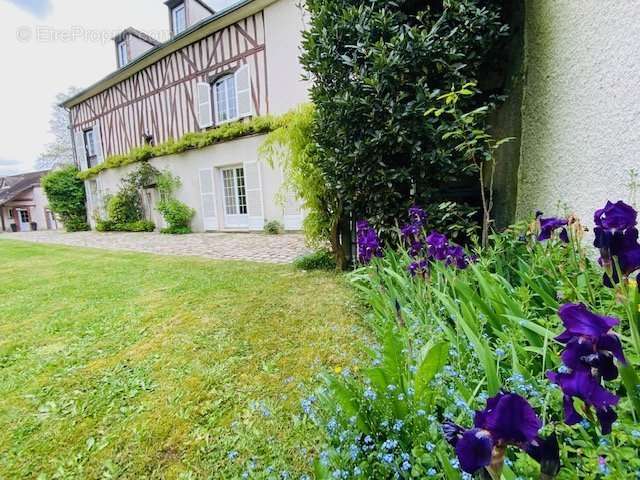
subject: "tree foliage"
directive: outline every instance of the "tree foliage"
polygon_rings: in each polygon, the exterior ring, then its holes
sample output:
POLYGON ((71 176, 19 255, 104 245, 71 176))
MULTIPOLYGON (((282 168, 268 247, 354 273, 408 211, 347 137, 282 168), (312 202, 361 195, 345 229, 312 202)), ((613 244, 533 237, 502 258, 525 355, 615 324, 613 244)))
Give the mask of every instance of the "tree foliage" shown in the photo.
POLYGON ((86 195, 84 182, 77 177, 78 171, 73 165, 52 171, 42 179, 42 186, 47 196, 49 204, 49 208, 61 219, 67 231, 80 231, 89 229, 86 216, 86 195))
MULTIPOLYGON (((456 127, 454 121, 427 114, 439 105, 441 95, 454 87, 472 83, 482 86, 481 77, 494 58, 502 37, 508 35, 508 27, 502 22, 500 8, 490 0, 398 1, 368 0, 309 0, 305 3, 310 14, 310 28, 304 34, 304 52, 300 60, 313 81, 311 95, 317 111, 312 131, 317 165, 332 194, 346 211, 356 218, 368 218, 380 227, 391 228, 412 203, 433 207, 444 201, 461 207, 453 190, 476 176, 479 167, 454 148, 460 143, 445 134, 456 127)), ((492 107, 493 92, 478 90, 475 95, 461 98, 458 108, 468 112, 483 106, 492 107)), ((467 213, 453 214, 452 218, 468 218, 467 213)))
POLYGON ((303 105, 285 115, 282 119, 282 126, 269 134, 261 147, 260 153, 272 166, 281 165, 286 172, 283 196, 288 192, 294 192, 302 202, 306 215, 303 226, 307 240, 312 244, 319 244, 329 240, 334 244, 341 210, 337 197, 329 188, 323 175, 317 164, 317 147, 312 136, 316 117, 313 105, 303 105))
POLYGON ((52 107, 52 111, 51 118, 49 122, 50 130, 49 130, 54 140, 46 145, 45 150, 38 158, 36 162, 36 167, 41 170, 67 165, 72 165, 74 161, 73 149, 70 129, 68 111, 59 105, 67 99, 81 91, 76 87, 71 87, 66 92, 57 94, 55 103, 52 107))

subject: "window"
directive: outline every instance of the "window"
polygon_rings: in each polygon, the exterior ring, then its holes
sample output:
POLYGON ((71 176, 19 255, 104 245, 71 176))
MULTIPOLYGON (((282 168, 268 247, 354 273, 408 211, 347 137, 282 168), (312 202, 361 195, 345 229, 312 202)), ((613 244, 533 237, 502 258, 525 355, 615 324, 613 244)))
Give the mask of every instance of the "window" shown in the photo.
POLYGON ((30 222, 30 218, 29 211, 27 210, 19 210, 20 220, 21 223, 28 223, 30 222))
POLYGON ((234 120, 238 118, 238 114, 235 75, 231 74, 223 77, 215 82, 214 87, 214 95, 216 115, 216 123, 220 124, 234 120))
POLYGON ((186 30, 186 11, 184 3, 172 9, 172 20, 173 32, 175 36, 186 30))
POLYGON ((9 209, 9 219, 13 219, 14 217, 13 209, 9 209))
POLYGON ((223 177, 225 213, 228 215, 244 215, 248 214, 247 205, 246 188, 243 168, 224 169, 222 172, 223 177))
POLYGON ((118 43, 117 47, 118 53, 118 67, 122 67, 126 66, 129 62, 127 49, 127 45, 125 41, 123 41, 118 43))
POLYGON ((96 152, 95 135, 93 129, 89 129, 84 132, 84 139, 87 161, 88 168, 91 168, 96 165, 97 156, 96 152))

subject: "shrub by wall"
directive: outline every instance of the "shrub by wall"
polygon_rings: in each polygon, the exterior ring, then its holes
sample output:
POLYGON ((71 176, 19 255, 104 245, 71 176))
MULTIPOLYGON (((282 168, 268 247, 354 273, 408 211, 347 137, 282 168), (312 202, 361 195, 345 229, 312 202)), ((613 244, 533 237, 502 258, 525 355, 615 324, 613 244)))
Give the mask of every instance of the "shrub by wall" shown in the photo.
POLYGON ((86 215, 86 195, 84 182, 78 178, 78 169, 74 166, 70 166, 53 171, 42 178, 42 186, 48 199, 50 209, 60 218, 64 225, 68 232, 89 230, 86 215))

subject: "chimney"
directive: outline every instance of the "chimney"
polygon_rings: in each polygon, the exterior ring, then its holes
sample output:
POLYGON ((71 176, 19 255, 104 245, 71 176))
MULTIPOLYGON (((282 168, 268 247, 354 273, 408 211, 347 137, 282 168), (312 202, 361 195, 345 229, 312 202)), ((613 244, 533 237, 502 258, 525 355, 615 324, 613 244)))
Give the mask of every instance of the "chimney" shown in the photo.
POLYGON ((168 7, 171 33, 172 37, 179 35, 201 21, 215 14, 215 11, 203 0, 167 0, 164 4, 168 7))
POLYGON ((112 39, 115 41, 116 53, 117 67, 121 69, 149 50, 159 45, 159 42, 145 33, 131 27, 129 27, 112 39))

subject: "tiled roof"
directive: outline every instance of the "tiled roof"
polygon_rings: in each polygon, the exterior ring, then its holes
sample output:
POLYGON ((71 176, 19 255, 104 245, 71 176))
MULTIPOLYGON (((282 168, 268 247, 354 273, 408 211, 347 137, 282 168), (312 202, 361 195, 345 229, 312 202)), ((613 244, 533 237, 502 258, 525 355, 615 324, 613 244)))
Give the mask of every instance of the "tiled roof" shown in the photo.
POLYGON ((40 185, 41 178, 49 172, 49 170, 44 171, 34 172, 11 176, 2 177, 0 183, 4 187, 0 189, 0 206, 1 206, 9 202, 28 189, 40 185))

